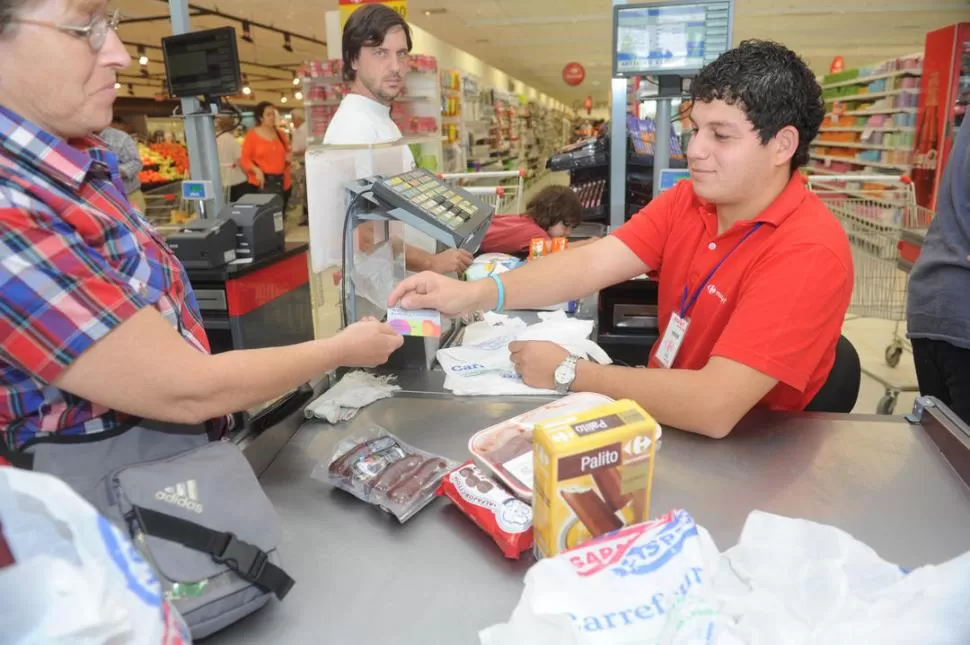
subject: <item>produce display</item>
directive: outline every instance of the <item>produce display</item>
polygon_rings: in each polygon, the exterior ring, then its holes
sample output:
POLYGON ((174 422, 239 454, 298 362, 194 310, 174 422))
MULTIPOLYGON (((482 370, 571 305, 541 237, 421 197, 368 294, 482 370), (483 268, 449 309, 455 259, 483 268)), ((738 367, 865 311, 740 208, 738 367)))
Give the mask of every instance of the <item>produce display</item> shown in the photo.
POLYGON ((183 179, 188 173, 189 160, 186 147, 180 144, 164 143, 147 145, 139 143, 138 148, 143 165, 143 170, 138 174, 143 187, 166 183, 183 179))

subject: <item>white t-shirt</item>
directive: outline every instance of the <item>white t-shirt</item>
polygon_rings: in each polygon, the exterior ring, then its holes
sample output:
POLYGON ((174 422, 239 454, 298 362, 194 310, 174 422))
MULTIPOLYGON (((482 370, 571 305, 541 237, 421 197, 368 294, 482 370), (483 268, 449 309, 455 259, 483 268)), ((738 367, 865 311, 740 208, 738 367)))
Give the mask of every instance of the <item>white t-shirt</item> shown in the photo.
POLYGON ((225 132, 217 136, 217 152, 221 168, 222 180, 224 186, 234 186, 247 181, 247 176, 241 169, 240 161, 241 157, 241 146, 231 132, 225 132))
MULTIPOLYGON (((328 127, 324 139, 324 145, 358 145, 396 142, 403 137, 401 131, 390 117, 390 108, 370 98, 357 94, 348 94, 343 99, 328 127)), ((432 253, 436 250, 435 242, 429 236, 407 227, 405 233, 406 243, 432 253)), ((405 167, 409 170, 416 166, 413 156, 409 148, 405 146, 405 167)))
POLYGON ((291 146, 294 155, 300 157, 304 155, 306 151, 308 142, 308 133, 307 124, 304 120, 302 124, 293 130, 291 146))

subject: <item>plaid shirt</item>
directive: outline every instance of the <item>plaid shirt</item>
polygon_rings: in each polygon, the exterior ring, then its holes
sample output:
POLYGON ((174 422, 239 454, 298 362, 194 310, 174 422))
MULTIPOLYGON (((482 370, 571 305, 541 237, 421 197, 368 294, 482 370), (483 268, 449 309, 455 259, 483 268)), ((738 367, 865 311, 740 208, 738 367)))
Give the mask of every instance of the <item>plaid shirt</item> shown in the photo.
POLYGON ((143 307, 154 306, 198 351, 210 351, 196 301, 181 264, 139 212, 128 202, 114 154, 95 136, 66 143, 0 106, 0 433, 9 447, 17 447, 29 439, 51 433, 84 434, 109 430, 131 420, 128 416, 57 389, 51 383, 87 349, 143 307))

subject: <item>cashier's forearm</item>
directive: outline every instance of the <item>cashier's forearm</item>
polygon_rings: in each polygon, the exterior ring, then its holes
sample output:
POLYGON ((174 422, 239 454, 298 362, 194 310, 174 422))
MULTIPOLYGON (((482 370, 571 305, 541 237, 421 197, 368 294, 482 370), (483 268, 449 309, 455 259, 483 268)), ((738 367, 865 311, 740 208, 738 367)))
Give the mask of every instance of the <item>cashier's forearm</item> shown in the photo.
MULTIPOLYGON (((508 310, 549 306, 584 297, 601 289, 634 277, 646 272, 646 267, 628 247, 616 238, 610 236, 565 252, 556 253, 537 261, 533 261, 518 269, 501 275, 505 293, 504 308, 508 310)), ((479 309, 491 309, 496 305, 497 287, 493 280, 483 280, 479 282, 481 292, 477 305, 479 309)))
POLYGON ((414 246, 405 245, 405 262, 407 270, 413 272, 429 271, 432 270, 432 263, 434 255, 414 246))
POLYGON ((596 392, 617 399, 630 399, 636 401, 661 424, 712 437, 720 438, 728 434, 737 422, 727 410, 722 409, 716 391, 709 390, 703 371, 632 368, 611 365, 601 365, 588 361, 579 361, 572 390, 579 392, 596 392))

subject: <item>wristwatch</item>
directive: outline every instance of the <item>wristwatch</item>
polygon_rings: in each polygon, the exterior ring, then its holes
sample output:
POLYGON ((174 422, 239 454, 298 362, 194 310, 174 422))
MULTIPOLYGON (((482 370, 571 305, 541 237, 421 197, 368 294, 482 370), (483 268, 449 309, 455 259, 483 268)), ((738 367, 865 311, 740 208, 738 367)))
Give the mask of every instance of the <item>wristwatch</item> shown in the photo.
POLYGON ((568 355, 556 369, 554 375, 556 391, 562 394, 568 393, 576 377, 576 366, 580 357, 576 355, 568 355))

